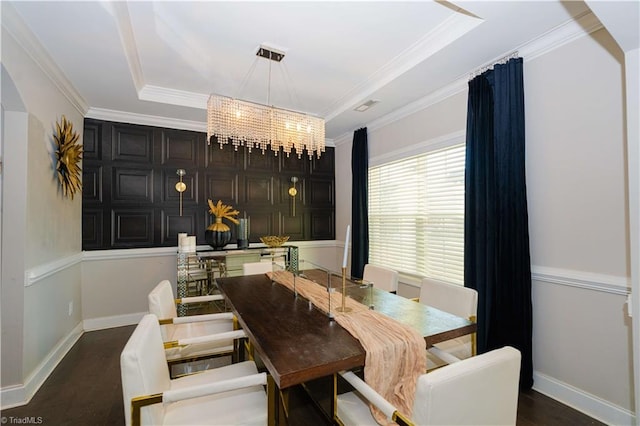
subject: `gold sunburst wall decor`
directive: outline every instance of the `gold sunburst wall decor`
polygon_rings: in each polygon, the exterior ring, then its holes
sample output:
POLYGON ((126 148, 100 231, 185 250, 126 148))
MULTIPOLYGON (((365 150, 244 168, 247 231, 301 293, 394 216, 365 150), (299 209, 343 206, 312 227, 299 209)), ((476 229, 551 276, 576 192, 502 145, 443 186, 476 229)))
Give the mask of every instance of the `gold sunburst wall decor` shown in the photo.
POLYGON ((73 199, 75 192, 81 189, 81 171, 80 162, 82 158, 83 149, 81 145, 77 143, 79 137, 78 133, 74 132, 72 123, 66 120, 64 114, 62 117, 62 123, 56 123, 56 133, 54 137, 56 145, 56 168, 58 179, 64 195, 73 199))

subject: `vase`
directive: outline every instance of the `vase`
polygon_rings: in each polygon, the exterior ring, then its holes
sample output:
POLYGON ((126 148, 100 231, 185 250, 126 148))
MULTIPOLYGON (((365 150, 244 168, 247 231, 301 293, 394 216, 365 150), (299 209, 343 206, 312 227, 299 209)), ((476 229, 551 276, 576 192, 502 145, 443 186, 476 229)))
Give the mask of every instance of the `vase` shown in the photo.
POLYGON ((238 219, 237 232, 237 249, 245 249, 249 247, 248 232, 248 219, 244 218, 242 219, 238 219))
POLYGON ((231 239, 231 232, 230 228, 226 225, 222 223, 222 218, 215 217, 215 223, 210 226, 205 232, 205 239, 208 244, 215 250, 221 250, 228 244, 231 239))

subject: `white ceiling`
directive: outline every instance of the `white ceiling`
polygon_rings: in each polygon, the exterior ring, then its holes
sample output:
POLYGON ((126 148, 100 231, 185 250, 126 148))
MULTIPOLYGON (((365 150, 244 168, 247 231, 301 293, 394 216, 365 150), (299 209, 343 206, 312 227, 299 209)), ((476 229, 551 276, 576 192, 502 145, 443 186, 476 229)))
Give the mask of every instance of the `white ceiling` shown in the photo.
POLYGON ((325 118, 327 138, 336 139, 402 107, 434 94, 477 69, 564 26, 590 9, 581 1, 458 1, 454 3, 425 1, 286 2, 156 1, 120 2, 45 2, 3 1, 3 25, 13 32, 25 25, 82 99, 88 115, 99 118, 117 113, 168 118, 194 123, 204 129, 208 94, 215 93, 267 104, 270 61, 254 56, 260 44, 267 43, 287 53, 282 63, 272 65, 269 103, 279 107, 302 111, 325 118), (356 112, 353 108, 370 99, 381 101, 366 112, 356 112))

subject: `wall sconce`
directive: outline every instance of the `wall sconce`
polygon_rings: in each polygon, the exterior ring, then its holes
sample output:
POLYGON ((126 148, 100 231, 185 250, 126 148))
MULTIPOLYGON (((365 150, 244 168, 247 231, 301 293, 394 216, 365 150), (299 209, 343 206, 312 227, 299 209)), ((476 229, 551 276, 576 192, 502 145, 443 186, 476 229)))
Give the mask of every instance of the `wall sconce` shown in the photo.
POLYGON ((175 172, 179 177, 179 182, 176 183, 175 188, 179 193, 179 215, 182 216, 183 214, 183 193, 186 189, 186 185, 183 181, 183 176, 187 174, 186 173, 185 169, 179 169, 175 172))
POLYGON ((295 217, 295 204, 297 192, 296 185, 297 181, 298 183, 298 178, 294 176, 295 177, 291 177, 292 186, 290 187, 288 191, 289 195, 293 198, 293 203, 292 208, 293 206, 292 216, 295 217))

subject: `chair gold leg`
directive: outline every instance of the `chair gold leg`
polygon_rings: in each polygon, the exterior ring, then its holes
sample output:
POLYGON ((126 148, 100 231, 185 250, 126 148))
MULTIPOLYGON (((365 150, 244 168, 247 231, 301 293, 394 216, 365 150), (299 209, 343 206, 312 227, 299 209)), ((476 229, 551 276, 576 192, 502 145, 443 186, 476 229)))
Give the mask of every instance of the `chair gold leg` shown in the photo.
MULTIPOLYGON (((477 355, 477 333, 475 332, 471 334, 471 346, 472 344, 471 351, 471 356, 473 356, 477 355)), ((469 320, 477 324, 477 320, 476 316, 471 316, 469 320)))
POLYGON ((152 395, 131 398, 131 404, 131 422, 132 426, 141 426, 141 408, 145 406, 160 403, 162 402, 162 394, 156 394, 152 395))
POLYGON ((280 390, 271 375, 267 375, 267 388, 268 410, 268 425, 271 426, 284 425, 288 424, 288 411, 289 389, 280 390))
POLYGON ((337 402, 337 394, 338 374, 334 372, 333 377, 333 392, 330 409, 332 414, 333 422, 341 426, 343 425, 342 421, 339 418, 337 412, 338 405, 337 402))

